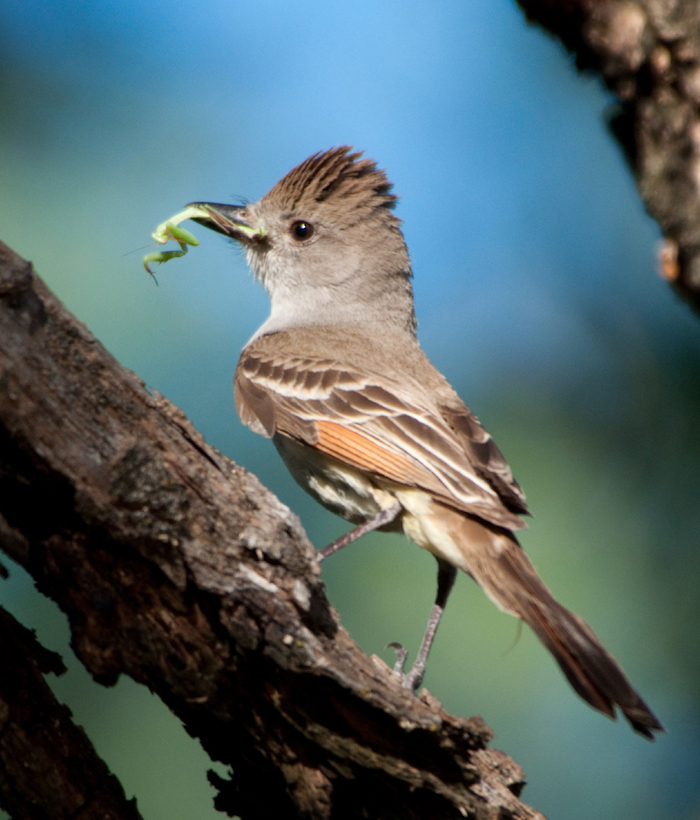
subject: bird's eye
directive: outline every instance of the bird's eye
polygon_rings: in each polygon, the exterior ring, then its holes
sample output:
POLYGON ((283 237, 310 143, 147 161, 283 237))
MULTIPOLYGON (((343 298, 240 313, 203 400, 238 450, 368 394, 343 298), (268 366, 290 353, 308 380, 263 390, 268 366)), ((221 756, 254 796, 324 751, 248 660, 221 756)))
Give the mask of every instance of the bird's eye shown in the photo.
POLYGON ((293 223, 291 227, 291 234, 296 240, 301 241, 309 239, 314 234, 314 227, 309 223, 302 220, 298 220, 293 223))

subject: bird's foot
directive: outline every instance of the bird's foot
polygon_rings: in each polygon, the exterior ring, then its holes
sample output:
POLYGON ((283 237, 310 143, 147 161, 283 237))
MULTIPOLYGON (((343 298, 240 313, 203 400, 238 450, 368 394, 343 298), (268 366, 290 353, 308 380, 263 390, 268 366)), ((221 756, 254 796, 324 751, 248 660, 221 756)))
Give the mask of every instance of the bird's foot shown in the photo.
POLYGON ((393 671, 401 679, 402 685, 412 691, 416 691, 421 684, 424 676, 426 664, 417 660, 408 673, 404 672, 404 667, 408 653, 406 649, 398 642, 393 642, 387 645, 394 649, 396 654, 396 660, 393 671))

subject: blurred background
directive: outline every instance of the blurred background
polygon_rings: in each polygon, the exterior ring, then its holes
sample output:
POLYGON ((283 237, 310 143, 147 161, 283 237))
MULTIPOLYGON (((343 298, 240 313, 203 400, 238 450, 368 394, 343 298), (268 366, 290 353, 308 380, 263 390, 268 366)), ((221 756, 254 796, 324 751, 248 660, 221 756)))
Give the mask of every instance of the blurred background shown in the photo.
MULTIPOLYGON (((259 198, 286 172, 313 152, 348 142, 377 160, 393 180, 413 264, 421 344, 494 436, 528 495, 534 518, 522 541, 557 598, 589 621, 669 730, 653 745, 591 710, 576 696, 530 632, 496 609, 467 577, 460 577, 432 652, 425 684, 451 712, 482 715, 496 733, 494 744, 522 764, 529 783, 521 797, 553 820, 700 818, 700 640, 699 636, 700 534, 700 325, 656 273, 657 225, 644 213, 627 168, 606 126, 612 100, 596 79, 578 75, 560 45, 526 22, 510 0, 298 2, 66 2, 5 0, 0 9, 0 238, 33 263, 56 294, 123 364, 183 408, 210 443, 252 471, 300 515, 314 544, 322 547, 346 529, 293 485, 270 443, 240 426, 233 407, 231 381, 239 350, 267 315, 267 296, 248 274, 242 254, 222 237, 190 223, 202 246, 157 270, 158 288, 140 264, 155 226, 193 200, 228 202, 259 198)), ((216 817, 205 772, 212 765, 158 699, 126 679, 109 691, 94 684, 70 654, 65 618, 16 566, 9 581, 0 581, 0 601, 66 659, 71 671, 52 683, 148 820, 216 817)), ((322 577, 347 629, 363 648, 392 662, 389 640, 417 649, 435 593, 435 561, 399 536, 369 537, 324 564, 322 577)))

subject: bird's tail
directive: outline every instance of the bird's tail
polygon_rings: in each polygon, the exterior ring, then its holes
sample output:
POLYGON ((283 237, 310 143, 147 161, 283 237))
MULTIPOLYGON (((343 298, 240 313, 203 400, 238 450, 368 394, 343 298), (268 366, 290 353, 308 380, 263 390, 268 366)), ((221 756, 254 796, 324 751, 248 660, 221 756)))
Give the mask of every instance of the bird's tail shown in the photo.
POLYGON ((635 730, 653 740, 653 732, 665 731, 661 724, 629 682, 618 664, 585 621, 559 604, 540 578, 516 539, 509 531, 488 525, 450 510, 451 534, 466 562, 464 567, 498 606, 526 622, 552 654, 573 687, 590 705, 614 719, 617 705, 635 730))

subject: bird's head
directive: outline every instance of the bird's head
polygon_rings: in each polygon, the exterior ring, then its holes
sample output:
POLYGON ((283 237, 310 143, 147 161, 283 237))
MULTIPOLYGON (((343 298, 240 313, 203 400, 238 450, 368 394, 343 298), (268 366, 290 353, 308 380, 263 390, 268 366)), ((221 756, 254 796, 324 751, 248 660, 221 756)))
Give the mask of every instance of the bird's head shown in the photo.
POLYGON ((397 197, 391 193, 391 183, 374 162, 345 146, 313 155, 287 174, 259 202, 238 206, 210 203, 191 203, 192 207, 206 211, 209 215, 195 220, 239 242, 246 250, 248 263, 271 297, 273 314, 285 325, 358 320, 375 310, 386 312, 385 321, 415 328, 409 259, 399 220, 393 212, 397 197))

